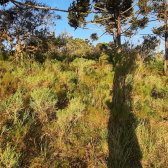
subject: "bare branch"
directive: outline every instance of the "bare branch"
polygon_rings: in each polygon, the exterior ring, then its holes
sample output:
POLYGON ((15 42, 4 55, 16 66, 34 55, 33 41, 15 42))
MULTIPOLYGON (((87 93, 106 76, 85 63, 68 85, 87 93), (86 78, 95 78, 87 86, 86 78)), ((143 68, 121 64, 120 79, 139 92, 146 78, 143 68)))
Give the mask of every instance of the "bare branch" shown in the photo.
POLYGON ((101 38, 104 34, 108 33, 105 31, 102 35, 97 38, 101 38))
POLYGON ((138 4, 138 2, 136 3, 132 6, 120 14, 124 14, 125 13, 136 5, 138 4))
POLYGON ((131 19, 131 17, 136 14, 138 14, 139 10, 135 12, 131 15, 131 16, 127 17, 120 21, 122 22, 126 20, 131 19))
POLYGON ((108 12, 106 9, 95 6, 91 4, 90 4, 92 7, 103 10, 107 12, 108 12))
POLYGON ((105 33, 105 30, 101 29, 88 28, 83 28, 86 29, 99 31, 104 31, 105 33))
POLYGON ((8 42, 16 49, 17 49, 17 46, 12 43, 10 39, 10 38, 7 33, 5 35, 7 39, 8 42))
POLYGON ((68 12, 72 12, 74 11, 64 10, 58 9, 49 7, 45 7, 33 5, 22 3, 14 0, 10 0, 12 3, 16 5, 17 4, 24 6, 26 6, 32 8, 44 9, 48 10, 52 10, 56 11, 65 12, 70 13, 68 12))

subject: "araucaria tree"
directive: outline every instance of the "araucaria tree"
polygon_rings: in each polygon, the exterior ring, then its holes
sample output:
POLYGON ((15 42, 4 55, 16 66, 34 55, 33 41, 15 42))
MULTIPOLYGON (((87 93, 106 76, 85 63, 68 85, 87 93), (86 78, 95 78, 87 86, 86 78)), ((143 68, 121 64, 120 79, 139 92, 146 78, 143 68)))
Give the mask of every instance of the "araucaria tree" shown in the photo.
MULTIPOLYGON (((44 25, 46 26, 48 22, 55 18, 56 15, 52 12, 48 10, 42 9, 32 8, 24 6, 14 6, 10 8, 5 10, 5 9, 0 11, 0 30, 1 40, 6 40, 6 42, 10 43, 11 46, 14 47, 17 52, 17 56, 16 58, 17 60, 19 56, 23 61, 23 51, 26 46, 25 44, 26 39, 32 37, 30 36, 35 36, 35 32, 40 28, 40 26, 44 25)), ((38 3, 34 0, 25 0, 24 4, 29 4, 33 5, 44 6, 44 4, 40 3, 38 3)))
POLYGON ((112 35, 113 35, 114 42, 116 46, 120 46, 121 44, 121 40, 122 28, 123 27, 127 24, 126 22, 128 17, 133 14, 133 8, 131 8, 133 1, 131 0, 123 0, 125 1, 117 0, 94 0, 95 5, 94 6, 95 10, 101 12, 101 16, 97 15, 94 16, 94 21, 105 27, 106 32, 107 32, 112 35))
MULTIPOLYGON (((149 20, 145 17, 138 19, 138 14, 140 14, 140 11, 134 11, 134 6, 138 4, 133 2, 133 0, 92 0, 74 0, 72 4, 70 5, 69 10, 71 11, 68 17, 70 26, 77 28, 78 27, 83 27, 83 29, 86 24, 92 24, 100 26, 104 26, 104 33, 102 34, 109 34, 113 36, 114 43, 116 47, 120 46, 121 44, 121 36, 130 36, 134 34, 138 28, 144 28, 148 21, 149 20), (89 22, 84 19, 91 13, 95 13, 94 18, 94 19, 89 22), (78 12, 73 12, 73 11, 77 11, 78 12)), ((98 38, 97 34, 93 34, 92 33, 91 38, 96 40, 98 38)))
POLYGON ((153 12, 156 16, 160 23, 161 21, 162 23, 162 25, 158 27, 154 27, 153 29, 153 33, 156 33, 154 34, 161 36, 159 37, 164 38, 165 44, 165 73, 168 74, 168 34, 167 17, 168 17, 167 12, 168 8, 167 10, 167 5, 168 5, 166 0, 153 0, 153 10, 152 10, 153 12))
POLYGON ((165 41, 165 65, 164 70, 167 75, 168 73, 168 33, 167 20, 168 14, 167 16, 168 6, 167 0, 139 0, 139 6, 144 15, 145 15, 149 18, 149 22, 152 21, 156 21, 160 24, 159 25, 155 27, 154 26, 152 30, 154 34, 159 36, 159 37, 165 41))

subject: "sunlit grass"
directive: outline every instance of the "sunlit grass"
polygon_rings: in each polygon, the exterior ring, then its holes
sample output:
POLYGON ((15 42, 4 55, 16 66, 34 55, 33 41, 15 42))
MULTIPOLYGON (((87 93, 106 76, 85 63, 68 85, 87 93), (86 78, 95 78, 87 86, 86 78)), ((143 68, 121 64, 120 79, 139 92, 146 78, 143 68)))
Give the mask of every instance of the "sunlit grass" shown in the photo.
MULTIPOLYGON (((130 70, 125 81, 126 91, 126 102, 130 108, 130 114, 133 114, 134 118, 137 122, 129 121, 133 118, 126 114, 128 108, 125 103, 122 107, 111 108, 110 104, 112 100, 113 92, 113 83, 115 72, 112 65, 106 61, 106 57, 102 57, 102 63, 82 58, 78 58, 71 62, 68 67, 62 62, 55 60, 47 60, 42 64, 35 62, 29 67, 21 65, 16 68, 14 64, 10 64, 10 68, 5 68, 10 62, 0 62, 1 67, 0 76, 0 167, 7 167, 87 167, 114 168, 129 167, 133 161, 136 168, 136 159, 140 161, 142 166, 146 168, 151 167, 167 167, 168 153, 168 125, 167 121, 168 115, 167 101, 168 97, 167 84, 168 78, 157 73, 151 75, 151 67, 149 68, 144 66, 138 70, 130 70), (116 113, 115 109, 122 109, 121 117, 126 116, 112 123, 113 134, 110 133, 109 128, 110 116, 114 119, 111 115, 116 113), (138 147, 132 144, 137 141, 142 157, 137 156, 138 147), (108 164, 109 152, 112 156, 112 165, 108 164)), ((120 89, 120 95, 124 91, 120 89)))

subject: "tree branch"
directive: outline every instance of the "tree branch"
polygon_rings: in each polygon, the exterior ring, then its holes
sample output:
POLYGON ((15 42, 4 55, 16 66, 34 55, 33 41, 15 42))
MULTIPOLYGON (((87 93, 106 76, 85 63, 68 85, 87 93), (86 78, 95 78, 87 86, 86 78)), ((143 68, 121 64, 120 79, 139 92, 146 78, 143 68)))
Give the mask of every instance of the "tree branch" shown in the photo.
POLYGON ((64 10, 58 9, 49 7, 45 7, 33 5, 23 3, 13 0, 9 0, 14 4, 18 4, 24 6, 26 6, 32 8, 44 9, 48 10, 52 10, 56 11, 65 12, 70 13, 68 12, 72 12, 74 11, 64 10))
MULTIPOLYGON (((111 16, 109 17, 100 19, 94 20, 93 19, 94 22, 103 20, 107 20, 113 17, 111 16)), ((114 21, 113 23, 115 23, 114 21)))
POLYGON ((120 14, 124 14, 125 13, 136 5, 138 4, 138 2, 136 3, 132 6, 120 14))
POLYGON ((99 31, 104 31, 105 32, 107 30, 100 29, 88 28, 83 28, 86 29, 99 31))
POLYGON ((105 34, 108 32, 106 30, 102 35, 97 38, 100 38, 105 34))
POLYGON ((7 33, 5 35, 7 39, 8 42, 16 49, 17 49, 17 46, 13 44, 10 40, 10 38, 7 33))
POLYGON ((98 9, 103 10, 107 12, 108 12, 106 9, 95 6, 91 4, 90 3, 91 6, 98 9))

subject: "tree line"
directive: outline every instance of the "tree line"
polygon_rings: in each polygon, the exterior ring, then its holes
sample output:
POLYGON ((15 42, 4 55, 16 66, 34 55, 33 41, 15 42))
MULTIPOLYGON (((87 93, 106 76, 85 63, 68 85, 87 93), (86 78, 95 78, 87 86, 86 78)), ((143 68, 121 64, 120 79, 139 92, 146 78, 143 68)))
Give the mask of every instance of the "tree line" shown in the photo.
MULTIPOLYGON (((127 37, 132 37, 137 34, 141 30, 145 28, 150 24, 155 21, 162 23, 157 27, 153 27, 152 30, 153 34, 144 36, 144 38, 151 42, 151 44, 155 44, 157 38, 159 37, 165 41, 165 72, 167 72, 168 60, 168 41, 167 18, 167 4, 166 0, 108 0, 74 0, 69 6, 67 10, 55 8, 52 8, 47 5, 42 3, 38 3, 34 0, 26 0, 22 2, 17 1, 13 0, 1 0, 0 5, 3 7, 0 11, 1 15, 0 20, 0 36, 1 44, 5 39, 12 47, 13 46, 22 60, 24 50, 29 50, 29 52, 33 52, 38 50, 38 46, 43 44, 39 44, 43 37, 43 43, 46 35, 51 37, 53 35, 51 32, 47 31, 49 24, 55 24, 55 20, 60 18, 62 16, 56 15, 54 11, 60 11, 68 13, 68 22, 71 27, 78 28, 89 29, 85 26, 89 24, 99 26, 99 27, 103 26, 103 34, 101 35, 107 34, 112 36, 112 40, 116 49, 117 47, 118 53, 121 49, 122 45, 122 36, 127 37), (88 21, 85 18, 90 14, 94 14, 93 20, 88 21), (9 1, 15 5, 8 9, 4 8, 9 4, 9 1), (45 28, 40 29, 38 28, 43 25, 45 28)), ((96 40, 101 37, 98 37, 97 33, 94 33, 90 36, 92 40, 96 40)))

